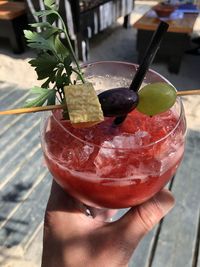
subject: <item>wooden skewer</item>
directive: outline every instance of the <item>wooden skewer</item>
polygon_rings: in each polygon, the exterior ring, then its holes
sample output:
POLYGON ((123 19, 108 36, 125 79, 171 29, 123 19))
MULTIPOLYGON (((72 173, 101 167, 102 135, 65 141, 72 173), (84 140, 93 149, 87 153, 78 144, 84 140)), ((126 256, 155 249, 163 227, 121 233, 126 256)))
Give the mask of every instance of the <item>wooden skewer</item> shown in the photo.
POLYGON ((195 89, 197 90, 189 90, 181 91, 177 91, 177 95, 179 96, 192 95, 196 95, 200 94, 200 89, 195 89))
MULTIPOLYGON (((28 113, 39 112, 52 110, 57 109, 62 109, 66 108, 66 105, 50 105, 48 106, 41 106, 37 107, 23 108, 14 109, 10 110, 0 111, 0 115, 6 115, 19 114, 28 113)), ((177 91, 177 95, 180 96, 191 95, 195 95, 200 94, 200 89, 196 89, 198 90, 191 90, 181 91, 177 91)))
POLYGON ((31 107, 29 108, 22 108, 14 109, 10 110, 0 111, 0 115, 6 115, 19 114, 28 113, 39 112, 52 110, 57 109, 61 109, 66 108, 66 105, 50 105, 48 106, 31 107))

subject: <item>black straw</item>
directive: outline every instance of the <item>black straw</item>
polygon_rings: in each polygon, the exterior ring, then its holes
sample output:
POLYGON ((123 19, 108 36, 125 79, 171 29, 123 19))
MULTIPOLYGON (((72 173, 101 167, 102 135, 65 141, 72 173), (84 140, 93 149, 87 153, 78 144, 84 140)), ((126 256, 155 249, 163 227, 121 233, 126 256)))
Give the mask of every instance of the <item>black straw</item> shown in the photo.
MULTIPOLYGON (((169 26, 169 24, 163 21, 161 21, 158 26, 152 37, 151 41, 146 51, 143 59, 134 77, 130 86, 130 90, 134 90, 136 92, 138 91, 149 68, 159 48, 164 35, 166 33, 169 26)), ((117 125, 121 123, 125 120, 126 116, 125 114, 125 116, 117 117, 116 118, 115 117, 114 124, 117 125)))

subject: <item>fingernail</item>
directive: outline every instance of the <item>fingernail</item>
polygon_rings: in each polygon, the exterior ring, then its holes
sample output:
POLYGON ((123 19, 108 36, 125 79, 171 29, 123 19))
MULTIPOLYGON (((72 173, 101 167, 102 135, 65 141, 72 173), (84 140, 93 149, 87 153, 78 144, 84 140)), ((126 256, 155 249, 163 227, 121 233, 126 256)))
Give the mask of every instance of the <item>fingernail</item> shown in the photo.
POLYGON ((155 197, 154 197, 158 205, 162 211, 163 212, 163 216, 164 216, 174 207, 175 201, 174 197, 173 196, 170 191, 169 191, 165 189, 163 189, 163 190, 156 194, 155 197))

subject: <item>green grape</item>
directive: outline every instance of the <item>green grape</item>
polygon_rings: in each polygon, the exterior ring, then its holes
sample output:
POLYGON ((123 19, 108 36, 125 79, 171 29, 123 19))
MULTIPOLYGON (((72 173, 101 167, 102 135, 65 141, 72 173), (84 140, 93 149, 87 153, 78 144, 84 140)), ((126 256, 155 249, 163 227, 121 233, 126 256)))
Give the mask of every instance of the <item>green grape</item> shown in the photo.
POLYGON ((139 97, 139 102, 137 106, 137 110, 147 115, 152 116, 166 111, 171 107, 173 106, 176 100, 176 91, 174 87, 166 83, 162 82, 157 82, 159 83, 155 83, 149 84, 140 89, 138 93, 139 97))

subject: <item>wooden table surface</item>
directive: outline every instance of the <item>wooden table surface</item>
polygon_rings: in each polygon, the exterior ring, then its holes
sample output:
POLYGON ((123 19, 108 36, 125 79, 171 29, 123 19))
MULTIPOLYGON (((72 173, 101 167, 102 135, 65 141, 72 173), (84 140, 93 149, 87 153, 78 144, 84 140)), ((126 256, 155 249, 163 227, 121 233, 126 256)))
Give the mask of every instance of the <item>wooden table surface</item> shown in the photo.
POLYGON ((26 13, 26 7, 25 3, 21 2, 3 1, 1 0, 0 3, 0 19, 5 20, 11 20, 17 17, 26 13))
MULTIPOLYGON (((35 257, 35 253, 41 254, 42 226, 45 207, 48 199, 51 181, 51 177, 43 162, 40 146, 39 130, 40 114, 26 114, 0 117, 0 134, 1 138, 0 147, 0 247, 8 247, 19 246, 23 248, 24 254, 34 246, 34 250, 31 257, 35 257), (39 239, 39 244, 35 241, 39 239)), ((184 160, 174 180, 168 185, 174 194, 176 199, 176 203, 175 207, 165 219, 144 238, 137 249, 130 263, 129 267, 200 267, 200 253, 199 249, 200 223, 200 175, 199 171, 200 153, 200 132, 188 129, 187 140, 184 160)), ((22 105, 28 94, 27 90, 21 90, 14 85, 8 84, 0 83, 0 110, 23 106, 22 105)), ((7 256, 3 257, 4 254, 0 251, 1 255, 0 260, 0 266, 4 266, 7 256)))
MULTIPOLYGON (((171 20, 173 19, 166 20, 167 23, 169 23, 169 27, 168 32, 187 33, 189 34, 193 32, 193 30, 194 24, 198 16, 198 14, 184 14, 182 18, 176 19, 171 20)), ((134 28, 142 30, 155 30, 160 21, 160 20, 156 15, 152 15, 152 11, 153 12, 155 11, 150 10, 136 22, 133 26, 134 28)))

